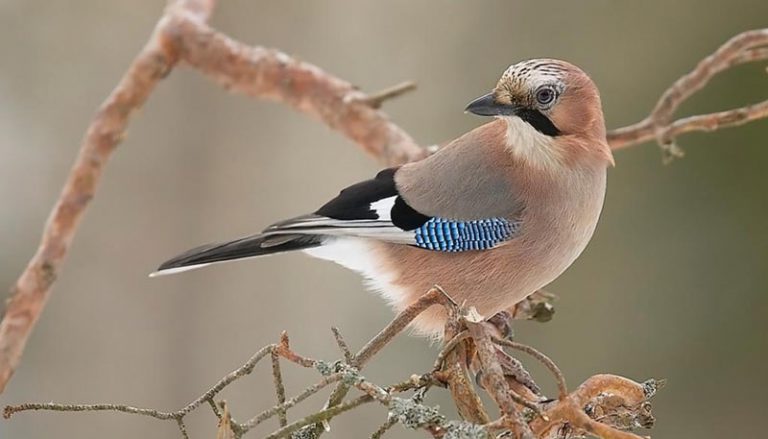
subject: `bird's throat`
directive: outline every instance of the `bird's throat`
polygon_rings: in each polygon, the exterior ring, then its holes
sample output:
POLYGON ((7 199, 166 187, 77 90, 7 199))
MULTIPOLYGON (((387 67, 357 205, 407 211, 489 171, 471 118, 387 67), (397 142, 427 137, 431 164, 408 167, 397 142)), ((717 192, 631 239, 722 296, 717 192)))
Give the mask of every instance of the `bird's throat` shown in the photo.
POLYGON ((564 162, 563 154, 554 137, 542 133, 526 121, 516 116, 506 117, 502 117, 506 124, 506 146, 518 160, 522 160, 531 166, 541 169, 556 169, 561 167, 564 162))

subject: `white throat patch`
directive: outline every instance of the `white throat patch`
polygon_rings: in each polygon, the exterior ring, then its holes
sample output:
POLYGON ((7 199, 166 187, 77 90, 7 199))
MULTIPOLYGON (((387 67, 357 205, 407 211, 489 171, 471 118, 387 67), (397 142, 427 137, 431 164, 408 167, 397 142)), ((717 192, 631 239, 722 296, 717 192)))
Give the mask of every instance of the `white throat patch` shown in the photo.
POLYGON ((538 131, 529 124, 518 117, 512 116, 501 116, 507 125, 506 136, 506 145, 515 156, 520 159, 525 161, 532 166, 543 169, 551 169, 560 167, 563 163, 563 158, 562 154, 553 138, 543 134, 538 131))

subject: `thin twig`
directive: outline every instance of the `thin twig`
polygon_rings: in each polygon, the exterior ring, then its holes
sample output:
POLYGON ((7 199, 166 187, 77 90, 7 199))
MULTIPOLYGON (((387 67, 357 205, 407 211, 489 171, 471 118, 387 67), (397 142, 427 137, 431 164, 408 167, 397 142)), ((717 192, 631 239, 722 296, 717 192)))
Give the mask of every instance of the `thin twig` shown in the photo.
POLYGON ((421 313, 428 308, 434 305, 452 306, 453 304, 449 296, 440 288, 436 286, 413 303, 397 315, 390 324, 389 324, 364 346, 355 356, 353 365, 359 368, 366 364, 369 360, 393 339, 397 335, 401 332, 421 313))
POLYGON ((743 62, 744 58, 743 54, 745 50, 753 49, 759 46, 768 44, 768 29, 761 29, 744 32, 730 39, 713 53, 702 60, 692 71, 678 79, 662 95, 650 115, 651 119, 659 126, 668 124, 671 120, 676 109, 685 101, 694 94, 704 88, 715 75, 732 66, 736 62, 743 62))
POLYGON ((372 434, 370 439, 379 439, 393 426, 397 423, 397 419, 394 417, 389 417, 387 421, 384 423, 372 434))
POLYGON ((509 340, 493 337, 492 341, 497 344, 527 353, 542 363, 545 367, 551 371, 555 378, 558 387, 559 399, 565 398, 568 394, 567 385, 564 376, 558 366, 547 356, 533 347, 509 340))
POLYGON ((273 407, 259 414, 242 424, 244 430, 247 431, 264 421, 272 417, 281 410, 286 410, 298 404, 307 398, 315 394, 330 384, 338 382, 345 376, 342 372, 325 377, 317 383, 309 387, 294 397, 288 400, 282 405, 273 407))
POLYGON ((218 405, 213 399, 212 399, 207 400, 207 401, 212 410, 215 416, 219 419, 223 416, 218 405))
POLYGON ((458 344, 469 338, 469 332, 465 330, 455 336, 448 342, 444 345, 442 349, 439 353, 434 363, 433 370, 434 371, 441 369, 445 360, 446 356, 452 352, 456 348, 458 344))
POLYGON ((380 108, 385 101, 392 99, 413 91, 417 89, 417 84, 413 81, 405 81, 403 82, 392 86, 378 92, 375 92, 369 95, 365 100, 367 104, 376 109, 380 108))
POLYGON ((330 407, 289 424, 288 426, 284 427, 265 437, 265 439, 277 439, 285 437, 305 426, 319 423, 324 420, 328 420, 340 414, 355 408, 363 404, 375 401, 370 395, 366 394, 357 398, 341 404, 330 407))
MULTIPOLYGON (((718 112, 686 117, 676 120, 669 125, 666 132, 670 138, 675 138, 683 134, 694 132, 710 132, 726 128, 734 127, 758 120, 768 118, 768 100, 758 103, 735 109, 718 112)), ((607 137, 613 150, 621 149, 656 139, 652 121, 644 120, 639 123, 612 131, 607 137)))
MULTIPOLYGON (((278 405, 278 406, 282 407, 286 400, 285 391, 280 366, 280 357, 274 350, 271 355, 272 365, 273 379, 278 405)), ((283 427, 287 425, 287 412, 284 408, 278 410, 279 425, 283 427)))
POLYGON ((313 368, 318 365, 318 361, 298 354, 290 348, 290 341, 286 330, 281 333, 280 343, 274 348, 278 354, 287 360, 306 368, 313 368))
POLYGON ((161 420, 178 419, 180 416, 175 412, 164 412, 153 409, 141 408, 120 404, 69 404, 47 403, 26 403, 17 405, 9 405, 4 408, 3 417, 6 419, 17 413, 24 411, 35 411, 39 410, 72 412, 89 411, 113 411, 152 417, 161 420))
POLYGON ((751 121, 768 117, 768 101, 731 110, 689 117, 673 121, 674 114, 679 107, 694 94, 704 88, 715 75, 736 65, 768 59, 768 28, 742 32, 730 39, 713 53, 702 60, 692 71, 676 80, 661 96, 649 116, 637 123, 608 132, 608 142, 614 150, 620 149, 655 139, 669 153, 680 155, 679 148, 674 148, 674 140, 676 136, 693 131, 707 131, 740 125, 751 121))
POLYGON ((191 402, 176 413, 184 415, 194 410, 206 401, 212 400, 216 395, 233 382, 251 373, 258 362, 275 349, 276 345, 268 345, 261 349, 239 368, 231 372, 218 381, 215 385, 198 398, 191 402))
POLYGON ((184 439, 189 439, 189 436, 186 427, 186 425, 181 417, 176 419, 177 425, 183 438, 184 439))
POLYGON ((353 355, 348 346, 342 335, 337 327, 331 327, 332 332, 337 343, 343 355, 345 360, 348 364, 352 364, 353 360, 353 355))
MULTIPOLYGON (((402 331, 422 312, 433 305, 440 304, 447 306, 454 306, 453 300, 439 287, 435 286, 413 303, 401 312, 383 329, 362 348, 354 356, 349 365, 360 369, 377 353, 402 331)), ((349 391, 349 385, 342 383, 336 387, 328 399, 325 407, 332 407, 340 403, 349 391)), ((314 429, 316 434, 320 435, 325 429, 321 424, 315 424, 314 429)))

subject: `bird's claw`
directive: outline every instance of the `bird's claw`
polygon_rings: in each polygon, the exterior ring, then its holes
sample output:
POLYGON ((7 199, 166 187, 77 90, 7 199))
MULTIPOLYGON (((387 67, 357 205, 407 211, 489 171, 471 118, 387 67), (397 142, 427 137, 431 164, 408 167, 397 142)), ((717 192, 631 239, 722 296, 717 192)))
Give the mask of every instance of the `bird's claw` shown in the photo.
POLYGON ((514 331, 512 323, 513 318, 511 314, 507 311, 501 311, 486 320, 490 323, 498 330, 500 334, 500 338, 512 340, 514 336, 514 331))

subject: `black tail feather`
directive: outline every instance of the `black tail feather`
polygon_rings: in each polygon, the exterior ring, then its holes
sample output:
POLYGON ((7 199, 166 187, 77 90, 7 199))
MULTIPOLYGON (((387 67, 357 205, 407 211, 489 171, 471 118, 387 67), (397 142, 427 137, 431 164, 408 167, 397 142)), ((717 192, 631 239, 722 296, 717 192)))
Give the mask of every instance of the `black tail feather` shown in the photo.
POLYGON ((240 259, 311 248, 318 246, 322 243, 322 237, 315 235, 291 235, 259 234, 228 242, 209 244, 191 249, 161 264, 156 273, 168 270, 240 259))

